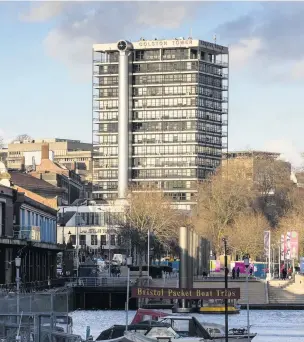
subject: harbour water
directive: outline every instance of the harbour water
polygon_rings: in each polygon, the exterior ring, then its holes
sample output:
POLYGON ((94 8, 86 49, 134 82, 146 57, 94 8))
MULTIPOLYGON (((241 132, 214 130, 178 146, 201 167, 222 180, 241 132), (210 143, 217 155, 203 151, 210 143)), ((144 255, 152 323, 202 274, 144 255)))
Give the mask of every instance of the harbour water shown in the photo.
MULTIPOLYGON (((254 310, 250 312, 250 319, 251 331, 259 334, 254 338, 253 342, 304 342, 304 311, 282 311, 276 310, 272 311, 264 310, 254 310)), ((73 332, 85 338, 86 327, 90 325, 92 337, 96 338, 101 331, 115 324, 125 324, 126 315, 124 311, 85 311, 79 310, 72 313, 74 325, 73 332)), ((239 315, 229 315, 229 328, 238 327, 246 327, 247 323, 247 317, 246 310, 242 310, 239 315)), ((220 315, 208 315, 192 314, 201 322, 211 322, 224 324, 224 316, 220 315)), ((135 314, 135 311, 129 311, 129 321, 131 321, 135 314)))

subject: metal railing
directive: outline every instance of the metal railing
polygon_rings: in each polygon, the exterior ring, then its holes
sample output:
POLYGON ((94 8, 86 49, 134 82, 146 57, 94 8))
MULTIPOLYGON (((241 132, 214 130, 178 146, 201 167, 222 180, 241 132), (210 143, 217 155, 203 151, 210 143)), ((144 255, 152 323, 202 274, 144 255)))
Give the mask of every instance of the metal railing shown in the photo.
MULTIPOLYGON (((70 287, 126 287, 128 282, 128 278, 126 277, 115 277, 106 276, 102 277, 88 277, 70 278, 66 285, 70 287)), ((135 279, 129 279, 130 285, 135 284, 135 279)))
MULTIPOLYGON (((35 281, 23 283, 21 281, 20 286, 20 293, 30 293, 35 292, 41 290, 47 289, 51 287, 60 287, 65 285, 65 279, 63 278, 55 278, 57 279, 53 279, 41 281, 35 281)), ((0 294, 12 292, 16 292, 16 283, 10 283, 6 284, 0 284, 0 294)))

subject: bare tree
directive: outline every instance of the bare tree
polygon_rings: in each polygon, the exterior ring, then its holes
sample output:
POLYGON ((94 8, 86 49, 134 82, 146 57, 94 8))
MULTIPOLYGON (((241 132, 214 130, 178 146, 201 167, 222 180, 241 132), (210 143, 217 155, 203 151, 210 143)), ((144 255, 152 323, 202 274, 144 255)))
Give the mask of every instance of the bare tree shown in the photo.
POLYGON ((3 148, 4 146, 4 141, 3 137, 0 136, 0 148, 3 148))
POLYGON ((202 236, 207 238, 211 242, 213 254, 217 255, 222 249, 222 238, 227 235, 228 229, 235 221, 251 204, 253 197, 252 183, 248 181, 247 176, 239 165, 232 170, 229 166, 229 170, 222 168, 208 180, 204 181, 198 185, 198 200, 196 216, 194 221, 196 229, 202 236))
POLYGON ((248 253, 252 258, 256 260, 257 258, 262 257, 264 246, 264 231, 269 229, 269 224, 265 216, 261 213, 257 213, 252 210, 248 210, 248 213, 244 212, 235 219, 233 224, 229 227, 228 231, 229 241, 229 245, 236 254, 240 257, 248 253))
POLYGON ((120 233, 126 244, 130 243, 135 250, 139 258, 140 274, 142 270, 143 259, 147 252, 147 239, 149 233, 154 236, 158 244, 168 247, 177 235, 177 227, 182 223, 181 216, 176 210, 172 209, 172 203, 167 199, 162 191, 149 190, 141 191, 135 188, 129 191, 127 198, 128 203, 126 206, 124 218, 120 224, 120 233))
POLYGON ((14 142, 18 141, 21 142, 27 141, 31 141, 33 140, 32 137, 31 137, 27 134, 21 134, 17 136, 13 141, 14 142))

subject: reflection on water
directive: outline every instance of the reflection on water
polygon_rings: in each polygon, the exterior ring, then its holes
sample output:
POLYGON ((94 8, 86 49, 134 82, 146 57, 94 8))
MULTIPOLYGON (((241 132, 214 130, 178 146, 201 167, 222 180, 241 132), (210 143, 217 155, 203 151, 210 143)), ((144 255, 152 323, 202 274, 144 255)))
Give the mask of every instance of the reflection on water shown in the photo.
MULTIPOLYGON (((281 311, 255 310, 250 312, 250 317, 251 331, 259 334, 254 338, 253 342, 304 342, 304 311, 281 311)), ((74 324, 74 333, 78 334, 85 337, 86 331, 86 327, 90 325, 92 337, 96 338, 102 330, 108 328, 114 324, 125 324, 126 317, 124 311, 84 311, 80 310, 72 313, 74 324)), ((239 315, 229 315, 229 328, 238 327, 245 327, 247 324, 247 318, 246 311, 243 309, 239 315)), ((192 314, 200 321, 211 322, 224 324, 224 315, 208 315, 192 314)), ((129 311, 129 323, 134 316, 135 311, 129 311)))

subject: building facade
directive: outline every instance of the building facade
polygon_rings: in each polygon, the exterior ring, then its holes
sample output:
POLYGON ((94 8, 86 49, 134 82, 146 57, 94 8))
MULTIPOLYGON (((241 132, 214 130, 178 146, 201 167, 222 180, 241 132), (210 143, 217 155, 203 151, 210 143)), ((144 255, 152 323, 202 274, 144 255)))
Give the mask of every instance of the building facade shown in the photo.
POLYGON ((11 187, 7 184, 9 173, 0 172, 0 221, 1 225, 0 238, 0 284, 10 284, 15 283, 16 273, 16 267, 13 262, 17 256, 21 258, 20 276, 23 284, 38 281, 47 281, 56 278, 56 264, 57 254, 60 250, 57 244, 56 228, 57 216, 57 210, 44 199, 38 195, 19 187, 11 187))
POLYGON ((220 164, 222 157, 222 149, 226 147, 228 107, 228 48, 214 44, 190 38, 186 39, 161 40, 130 42, 124 40, 111 44, 97 44, 93 46, 93 198, 106 200, 125 197, 129 183, 142 188, 153 186, 163 190, 175 201, 188 204, 194 201, 195 188, 197 180, 205 178, 220 164))
POLYGON ((59 207, 59 212, 57 232, 57 243, 68 243, 72 244, 74 248, 84 252, 89 251, 106 259, 111 257, 116 253, 120 253, 125 249, 120 238, 117 224, 118 215, 122 215, 124 212, 124 207, 118 204, 116 205, 111 204, 97 205, 93 202, 87 200, 76 206, 59 207))
POLYGON ((92 170, 92 145, 88 143, 84 143, 77 140, 61 139, 55 138, 53 139, 39 139, 27 141, 18 141, 8 144, 8 147, 6 151, 7 156, 6 160, 7 166, 10 169, 20 170, 33 166, 33 164, 39 165, 41 161, 41 149, 43 144, 48 143, 50 151, 49 156, 50 160, 65 166, 69 169, 75 171, 85 179, 91 180, 92 170))

